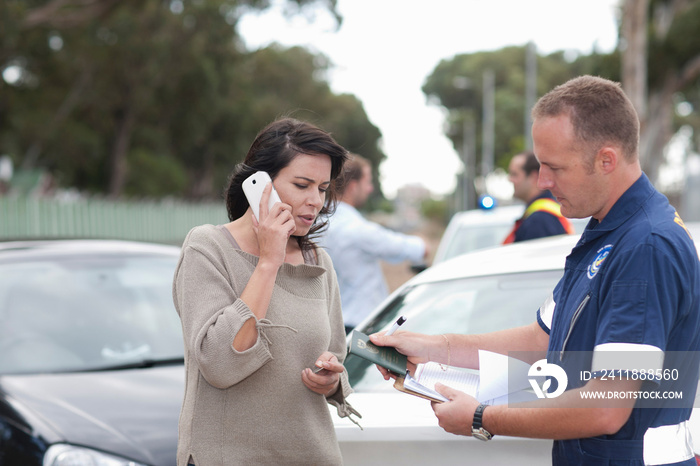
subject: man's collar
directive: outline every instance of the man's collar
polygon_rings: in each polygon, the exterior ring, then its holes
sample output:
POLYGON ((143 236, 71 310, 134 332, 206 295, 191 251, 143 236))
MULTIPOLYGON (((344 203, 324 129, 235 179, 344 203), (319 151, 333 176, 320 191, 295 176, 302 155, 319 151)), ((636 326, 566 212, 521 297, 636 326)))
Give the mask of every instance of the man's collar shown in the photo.
POLYGON ((646 175, 642 172, 641 176, 623 193, 603 219, 595 228, 596 231, 611 231, 617 228, 630 218, 655 191, 655 189, 646 175))

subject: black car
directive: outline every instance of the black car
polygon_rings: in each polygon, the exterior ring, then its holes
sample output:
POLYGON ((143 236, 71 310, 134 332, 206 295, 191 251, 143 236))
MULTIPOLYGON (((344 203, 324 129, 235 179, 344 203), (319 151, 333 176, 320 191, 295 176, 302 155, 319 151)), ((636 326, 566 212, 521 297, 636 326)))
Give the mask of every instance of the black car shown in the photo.
POLYGON ((0 465, 22 466, 102 465, 106 466, 171 465, 176 464, 177 430, 184 380, 181 324, 172 302, 172 279, 180 251, 178 247, 119 241, 95 240, 68 240, 64 241, 29 241, 0 243, 0 465))

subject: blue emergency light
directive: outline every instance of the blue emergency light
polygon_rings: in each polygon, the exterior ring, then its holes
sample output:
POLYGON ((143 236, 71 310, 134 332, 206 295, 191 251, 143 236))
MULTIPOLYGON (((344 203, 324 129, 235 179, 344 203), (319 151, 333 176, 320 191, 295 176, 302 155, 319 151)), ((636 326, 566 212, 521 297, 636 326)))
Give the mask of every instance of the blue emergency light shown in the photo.
POLYGON ((495 199, 489 195, 482 195, 479 199, 479 208, 483 209, 484 210, 488 210, 492 209, 497 206, 495 205, 497 204, 495 199))

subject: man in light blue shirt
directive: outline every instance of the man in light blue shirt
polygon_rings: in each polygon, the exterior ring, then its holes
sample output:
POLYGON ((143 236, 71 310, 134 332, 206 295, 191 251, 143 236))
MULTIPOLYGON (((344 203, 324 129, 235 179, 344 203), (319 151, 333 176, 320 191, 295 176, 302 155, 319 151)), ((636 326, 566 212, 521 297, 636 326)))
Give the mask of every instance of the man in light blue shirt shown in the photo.
POLYGON ((347 333, 356 326, 380 303, 388 296, 389 292, 381 267, 381 260, 392 263, 397 263, 408 260, 415 264, 423 262, 427 254, 426 244, 422 238, 392 231, 376 223, 366 220, 357 209, 365 204, 373 189, 371 167, 367 160, 357 155, 353 155, 345 165, 342 186, 339 186, 339 202, 335 213, 330 219, 328 229, 320 240, 321 246, 325 248, 333 261, 340 289, 343 314, 347 333))

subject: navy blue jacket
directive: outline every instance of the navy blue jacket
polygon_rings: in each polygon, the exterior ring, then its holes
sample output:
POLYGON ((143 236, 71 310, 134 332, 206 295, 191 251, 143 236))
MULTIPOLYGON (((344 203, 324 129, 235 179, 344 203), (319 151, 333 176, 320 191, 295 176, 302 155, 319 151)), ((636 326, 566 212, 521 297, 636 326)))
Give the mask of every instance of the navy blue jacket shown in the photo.
POLYGON ((643 175, 623 194, 600 224, 593 218, 566 260, 565 273, 548 300, 538 312, 538 322, 549 335, 548 362, 564 368, 568 377, 567 390, 583 386, 587 380, 584 373, 597 377, 614 374, 627 376, 652 371, 656 376, 645 382, 640 393, 628 394, 637 400, 629 420, 616 434, 587 439, 554 441, 553 464, 558 465, 644 465, 643 456, 656 455, 653 464, 670 464, 695 465, 695 459, 686 459, 689 447, 685 439, 670 440, 663 435, 671 434, 682 437, 687 430, 685 422, 690 416, 697 386, 700 343, 700 262, 692 238, 675 210, 643 175), (667 400, 645 398, 654 392, 682 392, 683 399, 667 400), (642 367, 623 367, 612 356, 619 353, 642 367))

